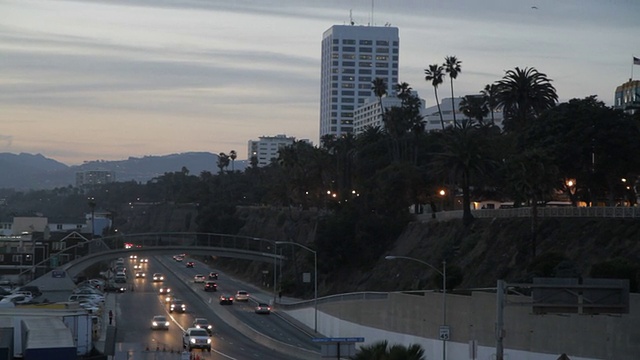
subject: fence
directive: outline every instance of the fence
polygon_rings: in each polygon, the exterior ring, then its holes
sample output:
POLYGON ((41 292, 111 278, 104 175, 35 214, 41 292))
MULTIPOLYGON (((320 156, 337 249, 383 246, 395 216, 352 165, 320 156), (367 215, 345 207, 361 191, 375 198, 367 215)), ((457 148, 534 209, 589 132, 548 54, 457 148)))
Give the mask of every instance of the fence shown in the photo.
MULTIPOLYGON (((537 207, 538 217, 581 217, 604 218, 640 218, 640 207, 537 207)), ((531 207, 522 207, 520 208, 498 209, 484 209, 471 211, 475 218, 500 218, 531 217, 531 207)), ((455 219, 461 219, 463 214, 463 210, 456 210, 452 211, 444 211, 435 213, 435 219, 431 213, 417 215, 417 220, 422 222, 433 221, 445 221, 455 219)))

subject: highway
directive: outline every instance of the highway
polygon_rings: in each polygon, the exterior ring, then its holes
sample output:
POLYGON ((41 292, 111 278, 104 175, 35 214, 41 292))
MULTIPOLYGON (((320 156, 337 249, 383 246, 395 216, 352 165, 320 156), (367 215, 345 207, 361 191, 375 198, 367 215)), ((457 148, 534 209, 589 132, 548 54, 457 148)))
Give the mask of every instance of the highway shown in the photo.
POLYGON ((290 355, 296 351, 286 351, 287 345, 318 352, 319 348, 311 341, 311 335, 302 332, 274 313, 270 315, 259 315, 254 312, 255 302, 251 300, 247 302, 234 302, 232 306, 218 304, 218 298, 223 292, 234 296, 237 290, 245 290, 261 299, 268 298, 268 294, 260 293, 258 289, 230 278, 217 270, 220 274, 217 292, 203 292, 203 284, 193 282, 194 275, 199 274, 207 275, 212 269, 205 264, 196 262, 193 268, 186 268, 186 261, 195 261, 187 258, 182 262, 175 261, 169 256, 157 256, 149 258, 149 262, 142 269, 147 275, 146 279, 135 278, 134 262, 127 259, 130 277, 128 284, 131 290, 117 297, 117 315, 116 358, 139 358, 131 355, 148 351, 158 351, 163 353, 182 352, 182 331, 191 326, 196 317, 205 317, 213 327, 212 346, 211 354, 200 350, 193 350, 204 359, 275 359, 294 360, 302 357, 290 355), (187 309, 186 313, 169 313, 168 306, 158 294, 158 289, 162 286, 170 286, 172 294, 186 303, 187 309), (169 331, 150 329, 151 320, 154 315, 165 315, 171 322, 169 331), (225 323, 222 318, 243 323, 243 332, 225 323), (165 282, 152 282, 151 275, 157 271, 165 275, 165 282), (266 334, 277 342, 267 340, 266 336, 257 334, 266 334), (117 357, 118 353, 126 353, 128 357, 117 357), (257 331, 246 331, 247 326, 257 331), (285 354, 273 349, 277 347, 285 354), (272 346, 273 343, 284 345, 272 346))

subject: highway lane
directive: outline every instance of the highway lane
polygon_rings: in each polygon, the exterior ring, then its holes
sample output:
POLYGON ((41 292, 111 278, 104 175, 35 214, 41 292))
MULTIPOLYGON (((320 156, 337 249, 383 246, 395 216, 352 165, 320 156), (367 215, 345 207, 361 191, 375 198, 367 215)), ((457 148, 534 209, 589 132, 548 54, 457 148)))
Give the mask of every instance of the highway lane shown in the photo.
POLYGON ((275 311, 270 315, 261 315, 255 314, 255 307, 257 303, 256 297, 263 300, 272 299, 272 294, 264 294, 262 290, 252 285, 241 282, 227 276, 218 270, 210 268, 208 264, 198 262, 192 259, 185 259, 185 261, 193 261, 196 265, 192 268, 187 268, 184 262, 163 261, 180 276, 182 276, 185 283, 190 284, 192 289, 203 294, 202 296, 209 297, 217 303, 217 298, 222 294, 229 294, 234 296, 238 290, 248 291, 251 296, 251 300, 244 302, 234 301, 232 306, 222 306, 221 311, 228 311, 249 326, 274 339, 297 347, 314 351, 320 351, 319 347, 311 341, 313 335, 302 331, 291 324, 282 317, 278 316, 275 311), (193 284, 193 278, 197 273, 207 276, 210 271, 217 271, 221 277, 217 280, 219 292, 204 292, 202 283, 193 284))
MULTIPOLYGON (((172 262, 171 257, 161 259, 152 257, 143 269, 147 274, 147 279, 136 279, 130 276, 129 285, 133 285, 133 290, 119 296, 117 306, 118 311, 117 326, 118 330, 116 342, 122 343, 117 347, 122 352, 132 353, 143 352, 147 349, 153 351, 157 349, 162 352, 182 351, 182 330, 190 327, 196 317, 206 317, 213 326, 212 353, 195 350, 203 359, 261 359, 274 360, 278 359, 293 360, 297 358, 273 350, 256 343, 232 327, 228 326, 215 313, 226 310, 218 304, 216 293, 211 293, 213 298, 210 304, 191 289, 193 283, 182 280, 180 271, 185 268, 176 265, 172 270, 178 270, 178 276, 161 263, 172 262), (174 294, 185 301, 188 310, 185 314, 177 313, 169 314, 167 306, 158 294, 158 289, 162 284, 170 286, 174 294), (170 331, 151 331, 150 324, 153 316, 162 314, 171 319, 170 331), (153 283, 150 277, 155 272, 162 272, 167 279, 162 283, 153 283)), ((131 276, 135 273, 130 263, 129 269, 131 276)))

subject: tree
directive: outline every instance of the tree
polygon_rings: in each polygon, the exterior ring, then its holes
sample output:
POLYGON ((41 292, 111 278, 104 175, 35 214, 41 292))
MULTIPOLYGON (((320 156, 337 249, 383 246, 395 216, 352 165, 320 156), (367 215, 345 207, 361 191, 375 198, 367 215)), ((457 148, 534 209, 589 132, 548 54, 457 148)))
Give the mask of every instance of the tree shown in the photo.
POLYGON ((494 113, 497 108, 497 101, 496 97, 497 91, 497 84, 487 84, 481 92, 486 106, 490 112, 491 116, 491 123, 495 124, 494 113))
POLYGON ((424 356, 424 350, 419 344, 412 344, 408 346, 397 344, 390 346, 387 341, 380 341, 370 345, 361 347, 356 354, 349 359, 355 360, 427 360, 424 356))
POLYGON ((534 68, 527 68, 521 69, 517 67, 513 70, 507 71, 503 79, 497 82, 496 105, 503 108, 504 118, 504 127, 505 131, 517 131, 521 130, 529 123, 536 118, 543 111, 553 107, 556 103, 558 98, 555 89, 545 74, 539 72, 534 68))
POLYGON ((235 150, 231 150, 229 154, 229 158, 231 159, 232 171, 233 173, 234 171, 234 162, 237 157, 237 154, 235 150))
POLYGON ((473 220, 473 216, 471 212, 470 191, 471 182, 473 177, 485 173, 492 165, 490 158, 486 155, 490 153, 491 143, 491 139, 484 135, 483 128, 476 125, 472 119, 457 126, 448 128, 439 135, 440 152, 435 153, 432 164, 434 171, 444 177, 452 179, 459 185, 463 192, 463 222, 468 225, 473 220))
POLYGON ((484 124, 484 118, 488 113, 489 111, 485 101, 481 96, 475 95, 468 95, 463 97, 460 103, 460 109, 463 114, 470 119, 477 120, 480 124, 484 124))
POLYGON ((424 70, 425 74, 425 80, 430 81, 433 87, 434 87, 435 97, 438 108, 442 129, 443 130, 445 129, 444 124, 443 117, 438 98, 437 89, 438 85, 442 84, 444 79, 444 71, 443 67, 437 64, 429 65, 429 68, 424 70))
POLYGON ((228 167, 229 163, 229 156, 223 152, 221 152, 220 154, 219 152, 217 166, 220 170, 220 174, 222 174, 225 167, 228 167))
POLYGON ((454 126, 456 125, 456 110, 454 98, 454 94, 453 81, 461 72, 461 61, 455 56, 447 56, 443 65, 446 72, 449 76, 451 85, 451 98, 454 126))
POLYGON ((371 90, 372 90, 374 94, 378 99, 380 110, 380 117, 382 117, 385 111, 382 104, 382 97, 386 95, 387 93, 387 85, 384 79, 382 78, 376 77, 372 82, 372 86, 371 90))

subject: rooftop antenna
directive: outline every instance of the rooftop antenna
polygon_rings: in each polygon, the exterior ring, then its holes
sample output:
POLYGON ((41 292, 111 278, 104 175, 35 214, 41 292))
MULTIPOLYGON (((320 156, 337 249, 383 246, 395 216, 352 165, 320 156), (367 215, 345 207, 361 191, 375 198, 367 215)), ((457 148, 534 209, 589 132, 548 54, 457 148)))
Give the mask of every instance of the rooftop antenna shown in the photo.
POLYGON ((374 26, 374 0, 371 0, 371 13, 370 26, 374 26))
POLYGON ((352 9, 350 9, 349 15, 350 21, 350 25, 353 26, 355 24, 353 20, 352 13, 352 9))

